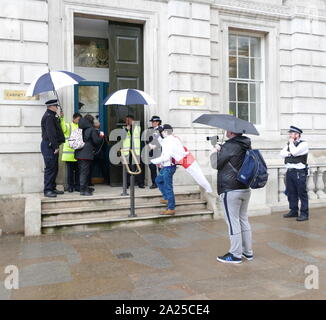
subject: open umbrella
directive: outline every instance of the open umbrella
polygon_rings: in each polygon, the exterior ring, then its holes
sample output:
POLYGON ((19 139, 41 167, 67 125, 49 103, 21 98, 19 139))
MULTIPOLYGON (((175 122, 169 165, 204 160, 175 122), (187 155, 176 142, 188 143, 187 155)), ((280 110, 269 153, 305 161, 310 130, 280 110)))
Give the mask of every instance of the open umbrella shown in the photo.
POLYGON ((243 120, 231 115, 225 114, 204 114, 200 116, 200 117, 193 121, 193 123, 197 123, 219 128, 236 133, 246 134, 259 135, 259 133, 253 124, 247 121, 243 120))
POLYGON ((134 89, 123 89, 115 92, 110 95, 106 98, 105 97, 104 104, 107 105, 129 105, 136 104, 145 105, 156 104, 156 102, 146 93, 140 90, 134 89))
POLYGON ((31 97, 41 93, 52 91, 54 92, 59 102, 60 108, 61 106, 60 101, 56 90, 68 86, 77 84, 81 81, 85 80, 85 79, 74 73, 66 71, 49 71, 33 80, 27 90, 26 95, 27 96, 31 97))

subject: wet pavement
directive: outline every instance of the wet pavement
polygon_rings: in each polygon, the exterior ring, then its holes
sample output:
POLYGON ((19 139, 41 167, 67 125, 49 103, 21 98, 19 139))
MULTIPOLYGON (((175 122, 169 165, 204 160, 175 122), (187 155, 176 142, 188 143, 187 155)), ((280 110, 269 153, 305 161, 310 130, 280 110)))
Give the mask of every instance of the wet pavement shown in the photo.
POLYGON ((281 214, 251 218, 253 233, 255 256, 254 261, 245 261, 239 265, 224 265, 216 261, 216 256, 225 254, 229 247, 226 224, 223 220, 162 225, 88 233, 63 234, 30 238, 18 236, 1 236, 0 241, 0 299, 326 299, 326 209, 320 209, 311 211, 311 219, 307 222, 297 222, 291 219, 283 219, 281 214), (4 283, 8 276, 4 270, 9 265, 17 266, 19 271, 19 289, 9 290, 5 288, 4 283), (309 275, 304 273, 310 264, 320 273, 313 280, 320 288, 308 290, 305 286, 309 275))

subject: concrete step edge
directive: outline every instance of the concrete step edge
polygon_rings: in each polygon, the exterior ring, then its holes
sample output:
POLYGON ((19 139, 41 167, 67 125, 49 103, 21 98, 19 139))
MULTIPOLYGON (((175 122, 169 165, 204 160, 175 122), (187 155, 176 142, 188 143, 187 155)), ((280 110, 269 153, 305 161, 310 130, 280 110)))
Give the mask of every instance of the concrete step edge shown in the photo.
MULTIPOLYGON (((86 207, 72 208, 52 209, 48 209, 42 210, 42 215, 52 215, 80 213, 92 211, 92 212, 105 211, 113 211, 126 210, 130 209, 130 205, 125 205, 123 206, 110 206, 86 207)), ((181 201, 176 202, 177 207, 181 206, 198 205, 203 205, 207 204, 207 201, 203 200, 187 200, 179 202, 181 201)), ((149 204, 139 205, 135 204, 135 209, 145 209, 154 207, 157 208, 163 208, 167 206, 165 204, 157 203, 147 203, 149 204)))
MULTIPOLYGON (((96 194, 91 197, 78 196, 74 198, 60 198, 60 196, 56 198, 52 199, 42 198, 41 200, 42 204, 54 203, 63 202, 78 202, 94 200, 108 200, 125 199, 129 199, 130 196, 124 196, 118 195, 114 196, 96 195, 96 194)), ((175 192, 175 196, 180 196, 185 195, 185 196, 193 194, 199 195, 201 191, 198 191, 194 190, 194 191, 175 192)), ((158 197, 163 196, 159 193, 155 194, 149 194, 135 195, 135 198, 147 198, 158 197)))
POLYGON ((202 210, 197 212, 181 212, 174 215, 168 216, 159 215, 147 216, 138 216, 134 218, 127 217, 125 218, 118 218, 112 219, 106 218, 84 219, 69 220, 63 221, 50 222, 42 223, 42 228, 49 228, 65 226, 72 226, 77 225, 90 224, 122 222, 129 222, 147 220, 155 219, 178 218, 193 216, 212 215, 215 213, 209 210, 202 210))

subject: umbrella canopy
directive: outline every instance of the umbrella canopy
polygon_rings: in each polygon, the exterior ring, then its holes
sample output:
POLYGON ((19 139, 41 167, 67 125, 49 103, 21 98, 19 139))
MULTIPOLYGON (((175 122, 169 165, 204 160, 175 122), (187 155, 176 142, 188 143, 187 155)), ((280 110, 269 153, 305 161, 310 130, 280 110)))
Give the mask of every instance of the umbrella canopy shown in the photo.
POLYGON ((231 115, 225 114, 204 114, 200 116, 200 117, 193 121, 193 123, 197 123, 206 125, 219 128, 236 133, 246 134, 259 135, 259 133, 253 124, 247 121, 243 120, 231 115))
POLYGON ((55 91, 61 88, 68 86, 77 84, 81 81, 85 80, 85 79, 74 73, 66 71, 51 71, 40 76, 35 79, 30 85, 27 90, 26 95, 30 97, 34 96, 38 94, 50 91, 55 91))
POLYGON ((156 103, 149 95, 144 92, 140 90, 134 89, 123 89, 115 92, 110 95, 104 100, 104 104, 107 105, 126 105, 139 104, 143 105, 156 104, 156 103))

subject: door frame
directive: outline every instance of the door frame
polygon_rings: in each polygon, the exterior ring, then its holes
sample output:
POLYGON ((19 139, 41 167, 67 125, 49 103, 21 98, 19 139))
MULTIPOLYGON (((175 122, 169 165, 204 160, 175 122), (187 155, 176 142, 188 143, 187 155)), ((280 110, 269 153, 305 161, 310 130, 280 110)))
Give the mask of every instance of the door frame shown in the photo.
MULTIPOLYGON (((144 91, 149 93, 158 102, 158 90, 159 86, 158 79, 158 72, 159 68, 157 51, 158 53, 158 19, 159 11, 144 10, 137 8, 132 9, 127 7, 117 7, 99 6, 95 7, 75 4, 63 3, 61 9, 66 23, 64 28, 62 28, 62 37, 65 41, 64 57, 65 55, 64 64, 67 70, 74 71, 74 19, 75 15, 83 16, 87 18, 111 20, 117 20, 123 22, 139 24, 143 24, 143 41, 144 63, 144 91)), ((74 91, 68 88, 63 98, 66 106, 71 106, 70 111, 73 111, 74 91)), ((147 123, 152 113, 158 113, 158 105, 154 105, 151 111, 145 107, 144 114, 144 123, 147 123)), ((166 84, 167 80, 162 82, 166 84)))

